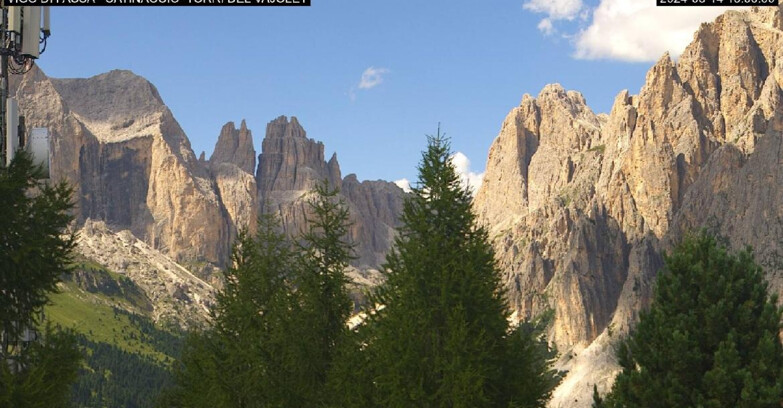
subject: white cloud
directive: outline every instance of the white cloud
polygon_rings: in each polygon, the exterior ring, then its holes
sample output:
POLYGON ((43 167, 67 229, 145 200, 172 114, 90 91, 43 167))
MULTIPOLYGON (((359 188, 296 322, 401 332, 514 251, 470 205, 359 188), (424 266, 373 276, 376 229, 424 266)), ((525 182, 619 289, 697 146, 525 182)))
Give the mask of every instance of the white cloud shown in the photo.
POLYGON ((394 181, 394 185, 395 184, 399 187, 405 192, 407 193, 413 191, 411 190, 410 181, 405 178, 403 178, 398 180, 394 181))
POLYGON ((385 68, 376 68, 371 66, 365 70, 362 74, 361 79, 358 85, 359 89, 367 90, 375 87, 383 82, 383 76, 389 72, 389 70, 385 68))
POLYGON ((546 15, 536 26, 543 35, 549 36, 558 32, 556 25, 558 20, 576 21, 571 25, 580 25, 581 29, 573 29, 562 36, 573 40, 575 48, 573 56, 578 59, 608 59, 637 62, 648 61, 657 61, 667 50, 673 58, 678 58, 684 49, 692 40, 693 34, 703 22, 709 22, 728 9, 742 9, 742 7, 657 7, 654 0, 601 0, 597 7, 590 7, 581 0, 528 0, 522 5, 525 10, 546 15))
POLYGON ((463 185, 469 187, 475 196, 482 183, 484 175, 484 173, 477 173, 470 170, 470 161, 467 156, 461 152, 457 152, 451 157, 451 161, 454 166, 456 171, 460 177, 463 185))
POLYGON ((533 12, 547 14, 550 20, 558 20, 565 19, 570 20, 578 15, 583 6, 582 0, 528 0, 522 7, 533 12))
POLYGON ((657 61, 666 50, 676 59, 687 45, 692 41, 693 34, 703 22, 711 21, 720 14, 726 11, 727 7, 657 7, 653 1, 645 0, 601 0, 600 4, 593 12, 589 27, 577 34, 575 41, 576 50, 574 56, 581 59, 614 59, 626 61, 657 61))
POLYGON ((548 18, 543 18, 537 26, 538 29, 546 35, 552 35, 555 31, 554 26, 553 28, 552 20, 548 18))
POLYGON ((572 20, 579 15, 584 12, 584 9, 582 0, 528 0, 523 6, 524 9, 537 13, 542 13, 548 16, 541 20, 537 26, 538 29, 547 36, 556 33, 553 22, 559 20, 572 20))

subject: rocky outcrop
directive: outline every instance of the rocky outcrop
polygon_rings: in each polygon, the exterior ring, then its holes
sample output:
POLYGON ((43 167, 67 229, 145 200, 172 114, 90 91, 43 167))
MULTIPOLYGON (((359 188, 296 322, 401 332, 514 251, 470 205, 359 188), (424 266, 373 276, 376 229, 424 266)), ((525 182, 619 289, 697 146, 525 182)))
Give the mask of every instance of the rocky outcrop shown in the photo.
POLYGON ((256 154, 253 143, 252 133, 247 127, 245 120, 242 120, 239 130, 236 128, 233 122, 227 123, 222 129, 209 162, 213 167, 223 163, 229 163, 234 165, 246 173, 254 174, 256 167, 256 154))
MULTIPOLYGON (((287 232, 297 235, 305 226, 307 193, 319 182, 324 180, 341 189, 344 183, 336 154, 324 161, 324 144, 308 138, 297 118, 281 117, 269 123, 257 165, 251 132, 243 119, 238 129, 231 121, 222 128, 210 160, 196 159, 184 133, 152 84, 129 71, 114 71, 86 79, 51 79, 36 69, 13 82, 29 126, 41 126, 50 128, 54 146, 52 172, 55 178, 65 177, 75 186, 78 199, 78 218, 81 223, 88 219, 102 220, 117 230, 129 230, 140 239, 205 277, 216 266, 227 265, 231 241, 239 228, 246 227, 253 231, 260 208, 264 203, 280 213, 287 232)), ((401 208, 402 191, 389 182, 359 182, 355 176, 348 176, 344 197, 352 212, 351 238, 357 245, 356 267, 378 268, 390 246, 397 215, 401 208)))
POLYGON ((284 115, 268 123, 266 131, 266 135, 262 143, 262 152, 258 160, 259 164, 257 174, 259 190, 266 198, 273 199, 272 195, 278 192, 295 192, 309 191, 320 181, 327 180, 331 185, 340 187, 341 181, 340 169, 335 156, 330 160, 330 164, 324 161, 324 144, 308 138, 306 133, 295 116, 289 121, 284 115))
POLYGON ((141 289, 153 308, 150 315, 155 322, 178 325, 184 329, 205 325, 209 318, 209 309, 214 303, 214 290, 212 286, 200 279, 168 257, 140 240, 130 230, 114 231, 102 221, 93 221, 88 219, 78 233, 77 251, 87 258, 92 259, 111 270, 129 278, 141 289))
POLYGON ((403 192, 396 184, 384 181, 365 181, 359 182, 355 174, 350 174, 342 180, 342 193, 348 206, 351 217, 350 238, 357 246, 355 265, 365 268, 376 268, 385 261, 385 257, 392 245, 399 222, 398 218, 402 210, 403 192))
POLYGON ((213 289, 221 284, 217 268, 228 265, 231 242, 240 228, 254 229, 262 204, 280 213, 286 232, 294 236, 306 228, 309 192, 322 179, 343 190, 341 197, 351 210, 350 239, 357 244, 355 264, 350 273, 355 283, 352 289, 358 302, 364 285, 378 282, 377 268, 390 247, 402 200, 402 191, 392 183, 360 181, 352 174, 343 181, 336 153, 328 162, 324 160, 324 145, 309 138, 296 119, 278 118, 269 124, 257 168, 252 134, 243 119, 238 129, 231 121, 222 128, 210 159, 196 158, 186 136, 152 84, 129 71, 114 71, 86 79, 52 79, 35 67, 26 75, 12 77, 11 84, 29 127, 48 127, 52 136, 52 177, 67 179, 75 189, 77 224, 83 227, 79 250, 86 256, 135 281, 154 307, 155 320, 171 320, 183 326, 205 321, 213 289))
POLYGON ((491 150, 484 182, 476 197, 475 208, 490 229, 509 290, 509 299, 519 318, 528 318, 553 307, 556 318, 552 336, 559 345, 571 345, 583 340, 595 338, 609 322, 627 272, 628 243, 618 222, 601 203, 593 199, 605 148, 600 130, 602 123, 587 107, 582 96, 575 92, 566 92, 559 84, 545 87, 536 99, 525 96, 520 107, 512 110, 491 150), (504 157, 506 152, 512 152, 511 157, 504 157))
POLYGON ((49 127, 53 138, 52 173, 54 178, 66 177, 77 190, 78 220, 100 219, 115 227, 129 230, 136 236, 179 261, 192 264, 206 262, 221 266, 228 258, 229 227, 211 177, 192 152, 189 141, 151 83, 128 71, 114 71, 86 79, 51 79, 35 68, 18 82, 15 91, 29 127, 49 127))
POLYGON ((256 158, 253 145, 252 134, 243 119, 240 129, 236 129, 233 122, 227 123, 222 129, 212 155, 209 161, 209 167, 217 188, 220 199, 228 214, 231 226, 232 238, 240 228, 247 228, 251 233, 255 231, 258 213, 257 190, 257 183, 254 175, 256 158))
POLYGON ((231 228, 232 239, 238 230, 245 228, 251 233, 255 232, 258 214, 257 191, 256 179, 252 174, 245 172, 238 167, 230 163, 221 163, 210 167, 221 201, 227 212, 231 228))
POLYGON ((783 292, 783 213, 782 158, 783 132, 783 17, 782 7, 763 7, 744 12, 728 11, 713 23, 702 26, 677 63, 665 55, 649 70, 645 84, 638 95, 620 92, 609 115, 592 114, 580 94, 550 84, 535 98, 527 96, 510 112, 490 150, 486 174, 475 201, 475 209, 490 231, 509 292, 509 299, 519 318, 531 317, 551 307, 556 314, 550 335, 562 352, 560 366, 571 370, 549 406, 590 406, 593 383, 606 389, 616 369, 610 346, 635 323, 639 311, 649 302, 655 275, 662 265, 662 254, 688 232, 707 227, 736 249, 751 244, 775 292, 783 292))
POLYGON ((351 225, 349 238, 355 245, 357 259, 353 263, 361 269, 377 268, 382 262, 392 242, 398 216, 401 212, 403 191, 393 183, 384 181, 369 181, 359 182, 356 176, 352 174, 342 179, 340 167, 335 153, 328 162, 324 160, 324 145, 306 137, 306 132, 294 116, 290 121, 282 115, 268 124, 266 136, 262 143, 262 152, 259 156, 257 177, 259 202, 265 211, 277 212, 281 218, 284 230, 291 235, 296 235, 305 229, 309 210, 310 193, 317 184, 324 181, 341 190, 340 197, 349 208, 351 225))

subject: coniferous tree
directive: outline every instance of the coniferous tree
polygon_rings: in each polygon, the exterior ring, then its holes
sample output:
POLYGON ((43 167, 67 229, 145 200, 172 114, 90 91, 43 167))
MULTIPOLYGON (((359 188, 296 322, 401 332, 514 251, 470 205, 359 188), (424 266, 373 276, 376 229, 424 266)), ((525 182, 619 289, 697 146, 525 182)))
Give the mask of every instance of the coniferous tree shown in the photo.
POLYGON ((0 167, 0 208, 3 212, 0 222, 0 329, 3 339, 0 345, 0 406, 23 408, 30 407, 58 407, 66 405, 70 395, 69 388, 76 376, 81 357, 72 334, 47 327, 38 341, 23 346, 17 342, 24 330, 34 328, 40 324, 41 311, 63 274, 69 272, 74 241, 73 235, 64 232, 72 217, 68 212, 72 209, 71 196, 72 191, 65 182, 50 185, 41 182, 42 170, 34 165, 29 153, 19 150, 9 167, 0 167))
POLYGON ((666 266, 658 279, 653 302, 649 310, 641 314, 639 323, 634 333, 620 345, 618 356, 623 370, 617 377, 611 392, 604 400, 605 407, 779 407, 783 397, 783 350, 779 336, 781 325, 781 310, 776 306, 777 298, 767 294, 768 287, 760 267, 755 264, 749 249, 733 255, 717 244, 714 238, 703 234, 685 239, 666 260, 666 266))
POLYGON ((285 386, 286 370, 283 351, 291 340, 287 328, 293 311, 288 280, 291 275, 294 260, 290 249, 292 244, 280 231, 279 223, 273 215, 265 214, 260 218, 255 239, 251 239, 244 233, 240 234, 233 256, 237 268, 230 268, 225 277, 225 288, 219 295, 214 317, 216 333, 223 343, 224 363, 229 367, 221 374, 232 379, 226 388, 231 390, 232 406, 239 407, 264 406, 277 406, 293 396, 285 395, 292 390, 285 386))
POLYGON ((363 348, 367 343, 367 330, 349 330, 342 342, 338 345, 333 363, 328 372, 326 388, 326 406, 336 408, 366 408, 374 406, 374 391, 373 378, 371 374, 372 361, 370 359, 370 354, 363 348))
POLYGON ((593 391, 593 399, 592 408, 603 408, 604 406, 604 401, 599 392, 598 393, 597 385, 594 384, 593 391))
POLYGON ((189 336, 176 374, 177 386, 161 397, 160 406, 189 408, 210 407, 293 407, 322 406, 328 399, 328 378, 349 339, 346 322, 353 306, 345 288, 346 278, 344 272, 351 258, 351 247, 344 239, 347 232, 348 209, 336 199, 337 192, 322 184, 314 190, 310 204, 311 214, 307 228, 296 245, 299 254, 293 255, 291 242, 282 235, 273 216, 261 217, 256 238, 241 232, 233 251, 234 266, 225 272, 225 287, 217 297, 217 304, 213 312, 213 328, 189 336))
POLYGON ((161 405, 176 407, 259 407, 294 406, 285 403, 292 389, 286 387, 285 352, 291 340, 288 328, 292 307, 287 279, 290 275, 293 262, 290 243, 279 231, 277 220, 271 215, 263 215, 259 220, 257 234, 253 237, 243 231, 239 234, 232 252, 233 265, 224 272, 225 287, 217 296, 216 305, 212 312, 214 325, 205 331, 190 333, 176 371, 176 386, 164 394, 161 405))
POLYGON ((0 219, 0 325, 0 330, 14 338, 18 337, 20 330, 25 327, 31 327, 38 323, 40 312, 48 300, 49 294, 55 291, 61 275, 69 271, 74 243, 74 236, 69 234, 63 235, 64 230, 73 218, 69 212, 73 206, 71 201, 72 189, 64 182, 51 185, 41 182, 42 170, 34 165, 30 155, 20 149, 9 167, 0 167, 0 208, 4 212, 0 219))
POLYGON ((345 285, 348 281, 344 272, 353 256, 353 246, 346 241, 349 225, 348 207, 337 197, 338 191, 324 182, 316 186, 311 200, 307 231, 302 235, 299 246, 298 268, 294 282, 298 309, 295 318, 301 354, 297 363, 299 391, 303 399, 301 406, 315 406, 325 404, 329 399, 329 378, 338 363, 338 356, 344 356, 351 338, 346 324, 353 307, 345 285))
POLYGON ((224 366, 224 353, 222 353, 222 341, 213 330, 193 331, 186 338, 181 357, 174 368, 175 384, 172 388, 164 390, 159 398, 157 406, 161 408, 226 408, 232 406, 229 393, 224 386, 225 382, 232 381, 228 376, 222 377, 224 366))
POLYGON ((372 390, 363 396, 372 399, 373 406, 392 407, 543 407, 557 381, 557 375, 551 368, 553 354, 539 335, 540 331, 527 328, 509 329, 507 309, 492 248, 489 243, 486 230, 478 225, 471 208, 472 195, 461 183, 451 162, 448 142, 439 134, 431 139, 419 167, 419 182, 405 202, 401 219, 403 225, 383 268, 386 280, 372 299, 375 306, 364 327, 368 367, 363 374, 365 386, 372 390))
POLYGON ((30 344, 28 348, 16 356, 15 363, 18 368, 4 364, 0 365, 0 407, 29 408, 56 408, 70 406, 71 386, 76 379, 82 356, 76 344, 75 336, 70 332, 59 331, 47 326, 41 340, 30 344))
POLYGON ((561 380, 563 374, 553 369, 552 365, 557 356, 556 350, 549 347, 548 341, 546 337, 546 329, 551 321, 553 315, 551 311, 538 317, 532 321, 525 321, 515 326, 506 339, 506 357, 504 367, 504 376, 501 386, 504 406, 515 407, 545 407, 551 397, 551 393, 561 380), (505 401, 509 401, 506 406, 505 401))

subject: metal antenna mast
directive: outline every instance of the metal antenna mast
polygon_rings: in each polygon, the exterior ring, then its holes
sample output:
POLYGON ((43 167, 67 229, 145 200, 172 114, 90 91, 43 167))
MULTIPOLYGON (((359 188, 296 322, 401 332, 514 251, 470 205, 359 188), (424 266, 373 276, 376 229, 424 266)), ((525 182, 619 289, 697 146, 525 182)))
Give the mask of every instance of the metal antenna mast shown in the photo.
POLYGON ((17 101, 10 94, 9 74, 24 74, 31 69, 35 61, 45 49, 47 40, 50 35, 50 14, 49 7, 33 6, 8 6, 2 5, 2 20, 0 26, 0 131, 4 137, 0 137, 0 151, 5 159, 5 166, 9 165, 17 148, 24 146, 24 128, 21 133, 17 128, 19 121, 17 101))
MULTIPOLYGON (((0 111, 0 134, 6 136, 6 103, 8 96, 8 66, 9 54, 6 47, 9 42, 8 35, 8 23, 9 7, 2 6, 2 22, 0 22, 0 111)), ((7 159, 6 149, 7 149, 5 136, 0 139, 0 152, 2 152, 2 158, 6 165, 11 161, 7 159)))
MULTIPOLYGON (((20 116, 16 99, 10 96, 9 72, 15 74, 24 74, 32 68, 34 62, 45 49, 46 41, 50 34, 50 23, 49 7, 31 6, 6 6, 3 1, 0 5, 0 77, 0 168, 9 166, 17 149, 23 147, 29 149, 36 164, 44 165, 48 173, 49 166, 49 142, 48 131, 44 128, 33 129, 32 138, 25 137, 24 118, 20 116)), ((29 322, 10 322, 10 327, 0 327, 0 363, 9 363, 14 371, 20 369, 20 363, 16 358, 20 349, 24 349, 32 342, 37 340, 38 334, 34 327, 29 327, 29 322)), ((13 293, 6 293, 6 289, 0 287, 0 296, 13 296, 13 293)))

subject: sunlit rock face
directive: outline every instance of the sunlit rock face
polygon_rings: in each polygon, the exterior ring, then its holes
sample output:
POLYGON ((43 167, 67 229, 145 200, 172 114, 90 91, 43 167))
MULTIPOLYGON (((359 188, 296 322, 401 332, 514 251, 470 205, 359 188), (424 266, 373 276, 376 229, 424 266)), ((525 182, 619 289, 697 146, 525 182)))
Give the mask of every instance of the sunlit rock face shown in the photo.
POLYGON ((77 214, 80 221, 91 218, 132 232, 135 236, 183 263, 209 263, 222 266, 227 260, 230 227, 224 207, 216 193, 215 183, 205 166, 197 160, 190 147, 190 142, 152 84, 129 71, 113 71, 86 79, 51 79, 36 68, 17 81, 17 96, 29 127, 43 126, 49 128, 53 138, 52 171, 54 178, 67 178, 76 189, 77 214))
POLYGON ((253 145, 252 134, 243 119, 238 130, 233 122, 229 122, 222 128, 213 152, 209 160, 208 167, 216 185, 218 195, 227 213, 232 237, 236 235, 239 230, 244 228, 251 233, 255 233, 258 214, 257 183, 254 175, 256 159, 256 153, 253 145))
POLYGON ((312 189, 320 182, 326 181, 332 186, 340 189, 340 197, 349 208, 351 224, 348 237, 356 246, 354 264, 362 269, 379 267, 391 245, 402 207, 403 191, 393 183, 385 181, 359 181, 356 175, 350 174, 343 179, 336 153, 332 155, 329 161, 325 161, 323 143, 308 138, 306 133, 295 116, 290 119, 282 116, 268 123, 265 137, 262 143, 262 152, 257 159, 259 164, 256 178, 258 185, 258 199, 262 208, 279 213, 286 231, 294 236, 305 228, 308 215, 308 203, 312 189))
POLYGON ((87 219, 101 220, 116 229, 127 229, 147 244, 203 275, 228 264, 230 244, 239 229, 244 228, 254 231, 259 213, 264 205, 280 213, 286 232, 295 235, 305 228, 308 195, 318 182, 325 180, 335 187, 344 189, 342 196, 351 211, 351 239, 357 244, 355 265, 361 269, 378 268, 390 247, 402 202, 403 192, 392 183, 377 181, 360 182, 353 174, 343 179, 335 153, 328 162, 324 160, 324 144, 309 138, 296 118, 279 117, 268 124, 257 166, 252 133, 244 119, 238 127, 231 121, 220 130, 212 157, 197 159, 185 134, 151 83, 129 71, 114 71, 85 79, 54 79, 35 68, 23 77, 15 77, 12 82, 29 127, 49 127, 53 141, 52 177, 68 179, 76 189, 77 217, 80 223, 87 219))
POLYGON ((518 318, 531 317, 551 308, 555 311, 550 336, 563 353, 560 365, 571 371, 550 405, 554 407, 590 407, 593 383, 606 389, 616 369, 610 346, 636 322, 638 311, 649 303, 655 276, 663 264, 661 254, 688 233, 703 227, 725 239, 735 250, 751 244, 775 292, 783 293, 783 51, 783 13, 780 7, 763 7, 743 12, 729 11, 710 24, 703 24, 677 63, 665 54, 650 70, 639 94, 619 93, 610 114, 593 114, 580 94, 555 85, 546 86, 536 98, 525 95, 519 106, 510 111, 490 149, 485 179, 475 201, 475 209, 490 232, 508 290, 510 302, 518 318))
POLYGON ((67 179, 74 188, 76 227, 84 235, 77 250, 86 256, 135 281, 152 303, 154 320, 167 320, 185 327, 205 323, 215 287, 222 285, 219 269, 230 265, 230 245, 241 228, 253 232, 262 209, 279 212, 286 232, 294 236, 306 229, 310 191, 322 179, 343 190, 340 196, 351 212, 350 238, 356 245, 356 258, 350 272, 355 287, 379 282, 378 269, 391 245, 404 193, 395 184, 381 181, 359 181, 354 174, 343 179, 336 156, 325 162, 323 144, 308 138, 296 118, 281 117, 269 123, 259 157, 254 147, 252 132, 243 119, 238 128, 230 121, 219 131, 212 156, 196 158, 187 137, 152 84, 129 71, 114 71, 85 79, 54 79, 35 68, 25 75, 12 77, 11 84, 29 127, 48 127, 52 136, 52 179, 67 179))

